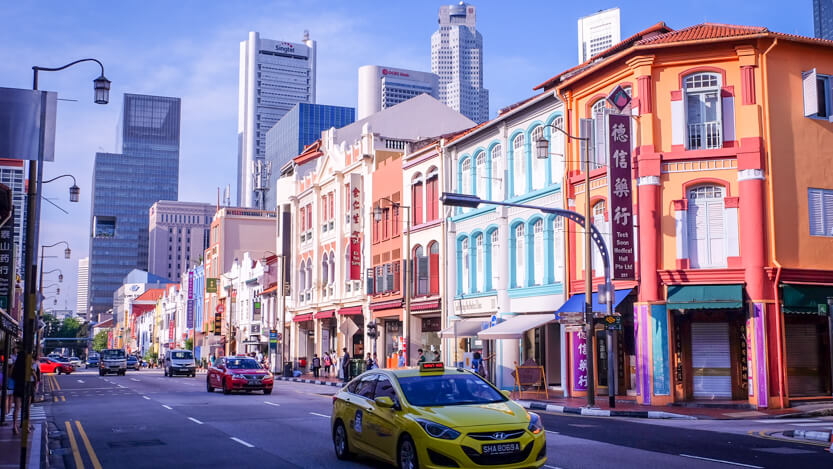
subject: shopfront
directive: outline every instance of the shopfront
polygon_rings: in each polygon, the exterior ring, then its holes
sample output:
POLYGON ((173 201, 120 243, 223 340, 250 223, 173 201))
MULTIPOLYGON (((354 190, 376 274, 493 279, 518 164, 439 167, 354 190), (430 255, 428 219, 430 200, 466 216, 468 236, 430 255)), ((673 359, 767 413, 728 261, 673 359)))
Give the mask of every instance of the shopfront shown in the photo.
POLYGON ((559 324, 555 323, 556 317, 554 313, 542 313, 538 314, 518 314, 477 333, 478 338, 485 341, 506 340, 514 340, 518 341, 520 357, 518 364, 533 364, 544 368, 545 379, 548 386, 561 386, 561 340, 559 324))
POLYGON ((675 376, 675 400, 748 400, 748 376, 746 315, 743 298, 743 286, 739 284, 727 285, 668 285, 667 308, 672 314, 672 364, 675 376))
POLYGON ((782 310, 784 314, 784 335, 788 394, 791 401, 817 397, 830 397, 833 393, 831 382, 831 317, 826 297, 833 297, 833 286, 827 286, 792 284, 781 285, 783 303, 782 310))
POLYGON ((336 332, 335 310, 327 310, 315 313, 314 318, 318 324, 319 330, 318 342, 315 353, 322 357, 324 353, 336 350, 335 340, 337 339, 336 332))
POLYGON ((371 304, 370 308, 372 312, 373 319, 377 325, 377 330, 378 336, 375 342, 375 352, 379 361, 385 365, 398 363, 396 356, 400 350, 404 350, 404 332, 402 319, 404 311, 401 306, 402 306, 401 300, 395 299, 371 304))
POLYGON ((312 313, 296 315, 293 319, 296 329, 297 346, 296 353, 296 358, 302 368, 305 368, 311 359, 314 352, 314 338, 315 334, 314 327, 314 319, 312 313))
POLYGON ((353 358, 359 358, 364 356, 364 318, 362 306, 341 307, 338 311, 339 320, 336 332, 340 334, 344 341, 339 344, 338 338, 331 338, 330 341, 339 357, 342 353, 342 348, 347 348, 353 358))
POLYGON ((441 340, 439 334, 442 328, 441 307, 441 299, 411 303, 411 326, 410 333, 412 338, 411 341, 415 350, 422 348, 431 358, 434 352, 441 353, 441 340))

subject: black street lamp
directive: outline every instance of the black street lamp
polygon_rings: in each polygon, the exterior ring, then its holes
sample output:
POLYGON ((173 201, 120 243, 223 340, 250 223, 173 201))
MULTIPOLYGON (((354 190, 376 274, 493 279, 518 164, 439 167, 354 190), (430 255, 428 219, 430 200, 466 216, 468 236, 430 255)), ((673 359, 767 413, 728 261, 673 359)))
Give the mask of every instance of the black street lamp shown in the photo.
POLYGON ((72 178, 73 184, 69 189, 69 201, 75 203, 79 202, 80 196, 80 189, 76 181, 74 176, 70 174, 64 174, 48 180, 42 182, 42 184, 50 183, 58 179, 66 177, 72 178))

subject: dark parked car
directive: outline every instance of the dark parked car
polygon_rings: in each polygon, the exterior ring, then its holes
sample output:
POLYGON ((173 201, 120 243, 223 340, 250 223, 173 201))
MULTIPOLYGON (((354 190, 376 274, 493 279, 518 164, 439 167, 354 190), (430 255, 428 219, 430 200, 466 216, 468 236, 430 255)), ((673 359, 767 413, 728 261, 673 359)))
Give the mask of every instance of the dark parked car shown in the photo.
POLYGON ((98 354, 90 354, 87 358, 86 364, 86 368, 98 368, 99 364, 99 360, 100 358, 98 354))
POLYGON ((126 361, 127 359, 127 367, 128 369, 132 369, 137 371, 140 369, 139 360, 136 356, 132 355, 128 355, 126 361))

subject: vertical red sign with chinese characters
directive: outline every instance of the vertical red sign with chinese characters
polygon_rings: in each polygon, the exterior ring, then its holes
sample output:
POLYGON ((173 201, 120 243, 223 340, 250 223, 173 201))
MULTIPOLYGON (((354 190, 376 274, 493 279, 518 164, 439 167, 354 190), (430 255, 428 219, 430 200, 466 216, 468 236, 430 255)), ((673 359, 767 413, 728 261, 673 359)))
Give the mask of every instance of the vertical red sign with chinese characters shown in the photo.
POLYGON ((349 204, 350 228, 349 257, 350 261, 349 280, 361 280, 361 241, 362 203, 362 175, 355 173, 351 173, 349 188, 350 193, 349 204))
POLYGON ((612 280, 635 280, 635 261, 634 254, 636 241, 634 237, 631 159, 631 125, 630 116, 623 114, 609 114, 608 119, 609 157, 608 175, 609 201, 609 215, 611 223, 611 234, 609 252, 612 270, 611 275, 612 280))

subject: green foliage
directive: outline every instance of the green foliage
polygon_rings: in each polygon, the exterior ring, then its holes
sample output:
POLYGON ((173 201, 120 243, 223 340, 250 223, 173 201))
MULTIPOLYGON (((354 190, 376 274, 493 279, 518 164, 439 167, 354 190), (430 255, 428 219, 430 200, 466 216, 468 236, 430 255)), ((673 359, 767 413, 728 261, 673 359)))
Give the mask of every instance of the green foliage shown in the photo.
POLYGON ((158 354, 152 350, 148 350, 145 354, 143 358, 145 360, 149 362, 154 362, 158 359, 158 354))
POLYGON ((97 352, 107 348, 108 340, 108 331, 99 331, 94 337, 92 343, 93 350, 97 351, 97 352))
POLYGON ((192 351, 194 350, 193 345, 193 340, 192 338, 188 338, 185 342, 185 348, 192 351))

